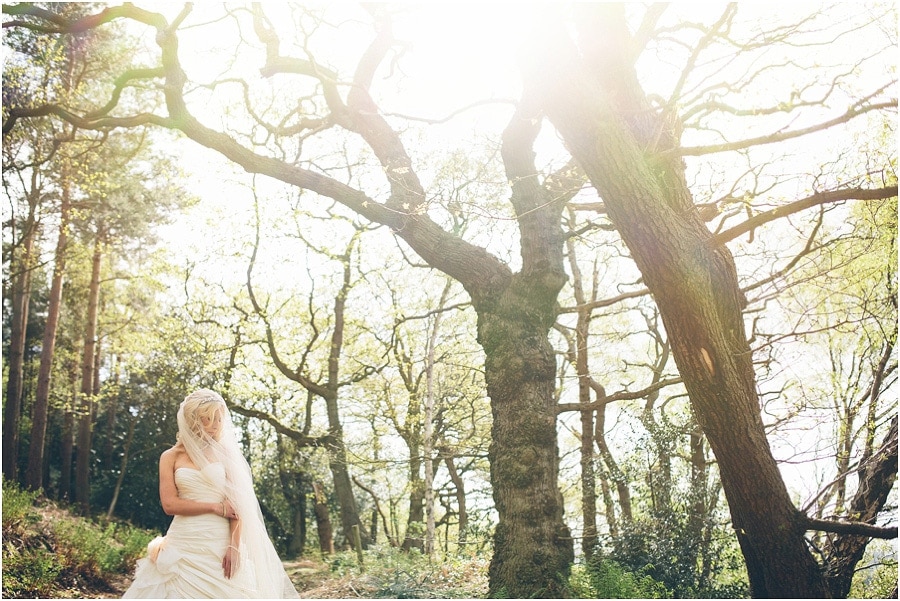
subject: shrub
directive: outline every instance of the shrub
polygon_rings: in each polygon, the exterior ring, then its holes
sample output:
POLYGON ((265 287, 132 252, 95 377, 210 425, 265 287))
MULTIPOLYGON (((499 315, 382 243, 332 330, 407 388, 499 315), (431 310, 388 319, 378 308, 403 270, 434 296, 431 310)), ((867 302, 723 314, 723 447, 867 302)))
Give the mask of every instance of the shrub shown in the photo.
POLYGON ((636 598, 645 599, 656 599, 673 597, 672 593, 662 583, 657 581, 650 575, 628 571, 613 560, 601 558, 594 558, 585 565, 574 566, 569 582, 574 596, 585 598, 630 599, 636 598))
POLYGON ((33 521, 37 519, 37 515, 34 511, 34 503, 39 493, 35 492, 23 491, 14 483, 7 482, 4 477, 2 481, 2 525, 5 533, 7 530, 16 528, 26 521, 33 521))
POLYGON ((66 568, 84 574, 101 577, 129 571, 134 561, 144 553, 147 543, 156 535, 127 525, 110 524, 103 527, 84 520, 58 522, 55 527, 60 555, 66 568))
POLYGON ((487 593, 487 560, 478 557, 470 558, 443 556, 430 558, 415 550, 404 552, 397 549, 383 546, 376 546, 364 552, 364 565, 360 569, 355 553, 347 552, 335 554, 328 559, 331 574, 339 579, 352 581, 352 590, 355 595, 371 598, 484 598, 487 593))
POLYGON ((3 598, 49 598, 57 577, 62 569, 55 554, 44 549, 26 549, 21 552, 7 545, 4 549, 3 560, 2 583, 3 598))

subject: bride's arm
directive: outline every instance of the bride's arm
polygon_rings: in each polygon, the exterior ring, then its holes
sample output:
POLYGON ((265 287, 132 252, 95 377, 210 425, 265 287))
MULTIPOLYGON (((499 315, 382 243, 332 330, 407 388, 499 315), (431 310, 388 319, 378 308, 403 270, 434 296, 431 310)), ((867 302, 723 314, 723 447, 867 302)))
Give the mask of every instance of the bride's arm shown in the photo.
POLYGON ((230 530, 229 546, 227 548, 222 564, 225 576, 229 579, 238 568, 240 560, 240 545, 241 521, 238 517, 230 520, 229 524, 230 530))
POLYGON ((226 506, 221 502, 202 502, 179 498, 175 480, 175 454, 169 450, 162 453, 159 463, 159 491, 162 508, 167 515, 178 515, 191 516, 212 513, 226 517, 229 512, 233 514, 233 509, 226 506))

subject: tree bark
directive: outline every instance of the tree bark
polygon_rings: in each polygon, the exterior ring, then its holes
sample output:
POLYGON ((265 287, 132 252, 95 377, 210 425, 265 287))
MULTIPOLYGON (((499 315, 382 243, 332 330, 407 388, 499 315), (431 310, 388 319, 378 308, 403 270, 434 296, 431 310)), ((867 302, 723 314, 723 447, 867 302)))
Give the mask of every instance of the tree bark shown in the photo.
POLYGON ((8 357, 8 377, 3 419, 2 470, 7 482, 18 482, 19 432, 23 391, 24 359, 31 289, 32 270, 34 261, 32 253, 37 230, 33 217, 30 216, 22 226, 23 231, 20 249, 16 254, 16 260, 12 262, 13 270, 18 272, 13 278, 13 285, 11 293, 10 338, 8 357))
POLYGON ((92 267, 82 356, 80 398, 77 426, 77 450, 75 477, 75 500, 82 514, 89 515, 91 490, 90 478, 93 418, 94 420, 95 355, 99 301, 100 271, 104 238, 102 229, 97 232, 92 260, 92 267))
POLYGON ((313 485, 315 502, 314 503, 314 512, 316 520, 320 549, 323 554, 333 554, 335 550, 334 547, 332 529, 328 508, 327 501, 323 488, 318 482, 314 482, 313 485))
POLYGON ((742 319, 743 302, 732 256, 726 247, 709 243, 712 236, 697 211, 683 177, 684 167, 679 158, 665 158, 656 148, 670 149, 676 142, 664 135, 669 129, 647 101, 636 79, 623 6, 596 4, 580 6, 577 22, 582 43, 579 51, 559 24, 542 23, 530 65, 526 69, 526 88, 541 94, 541 105, 603 200, 609 215, 629 249, 659 307, 674 356, 699 421, 716 456, 734 528, 747 565, 752 594, 756 597, 826 597, 828 593, 820 569, 807 549, 797 514, 769 448, 761 418, 751 354, 742 319))
MULTIPOLYGON (((858 470, 859 485, 856 493, 850 502, 849 515, 856 521, 873 524, 886 503, 897 476, 898 448, 898 419, 895 415, 891 422, 891 426, 882 443, 881 448, 864 462, 858 470)), ((825 577, 832 598, 844 598, 848 596, 857 565, 862 558, 869 540, 866 536, 850 534, 838 534, 830 537, 822 549, 825 560, 825 577)))
POLYGON ((41 350, 38 380, 32 412, 32 423, 28 465, 26 475, 26 487, 32 490, 38 490, 42 487, 46 430, 48 419, 51 376, 55 350, 56 338, 62 302, 63 277, 65 272, 71 202, 71 185, 67 160, 64 156, 61 171, 61 197, 59 230, 55 255, 55 260, 41 350))
POLYGON ((454 485, 457 504, 458 528, 457 527, 458 544, 460 548, 463 548, 467 541, 468 518, 465 483, 456 466, 452 452, 445 448, 440 450, 441 455, 448 470, 449 477, 454 485))
POLYGON ((131 416, 129 420, 128 432, 124 443, 119 472, 114 489, 113 495, 105 519, 110 520, 114 514, 115 509, 125 476, 129 458, 131 445, 133 440, 136 423, 138 421, 137 416, 131 416))

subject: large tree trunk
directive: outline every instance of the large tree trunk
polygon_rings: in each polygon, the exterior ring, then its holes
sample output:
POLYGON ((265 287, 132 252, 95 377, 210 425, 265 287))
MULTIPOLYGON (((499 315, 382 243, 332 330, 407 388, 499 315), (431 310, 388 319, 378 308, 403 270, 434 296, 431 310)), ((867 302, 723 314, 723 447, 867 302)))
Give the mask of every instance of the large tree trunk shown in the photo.
POLYGON ((491 560, 489 596, 494 597, 566 597, 565 582, 573 556, 570 534, 563 521, 563 503, 558 487, 558 457, 555 397, 555 360, 553 350, 546 337, 554 316, 550 310, 542 315, 535 308, 537 296, 516 275, 511 290, 492 314, 480 313, 478 321, 479 339, 485 350, 487 389, 492 402, 492 440, 489 450, 493 496, 499 518, 494 537, 494 553, 491 560))
POLYGON ((7 357, 8 375, 3 421, 2 464, 3 476, 10 482, 18 481, 19 432, 23 391, 23 378, 25 347, 31 289, 31 276, 34 262, 32 252, 37 232, 35 221, 31 218, 23 224, 23 235, 19 252, 16 253, 16 260, 12 262, 13 269, 18 271, 12 279, 9 352, 7 357))
POLYGON ((577 21, 583 44, 579 52, 561 27, 544 24, 526 85, 540 93, 547 114, 603 199, 609 215, 629 249, 659 307, 674 356, 699 421, 716 456, 734 528, 747 565, 752 594, 757 597, 826 597, 828 593, 820 570, 806 546, 799 519, 770 450, 761 421, 752 357, 742 321, 743 298, 729 249, 711 244, 712 236, 696 210, 684 179, 682 161, 653 152, 656 147, 666 150, 675 142, 657 134, 670 131, 658 118, 637 83, 622 5, 593 4, 582 6, 577 21))
POLYGON ((32 423, 28 465, 26 473, 26 485, 29 489, 38 490, 42 487, 46 430, 48 418, 50 386, 56 339, 62 301, 63 278, 66 264, 66 249, 68 241, 69 216, 71 205, 71 185, 68 179, 67 163, 64 157, 61 173, 62 188, 61 193, 60 222, 55 258, 55 262, 48 302, 47 314, 42 342, 38 380, 32 412, 32 423))
POLYGON ((77 451, 75 475, 75 500, 82 514, 88 516, 90 508, 90 478, 93 418, 94 418, 95 359, 101 264, 103 243, 103 232, 98 230, 92 261, 92 266, 82 357, 79 413, 77 423, 77 451))

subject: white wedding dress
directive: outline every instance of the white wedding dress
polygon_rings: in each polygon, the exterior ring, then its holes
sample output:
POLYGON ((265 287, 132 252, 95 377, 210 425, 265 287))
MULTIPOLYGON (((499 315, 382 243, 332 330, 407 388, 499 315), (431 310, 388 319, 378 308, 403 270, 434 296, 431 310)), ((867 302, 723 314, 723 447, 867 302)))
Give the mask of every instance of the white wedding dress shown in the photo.
MULTIPOLYGON (((246 555, 246 546, 241 544, 241 560, 237 571, 229 578, 225 577, 222 562, 230 539, 229 520, 217 515, 209 513, 195 516, 175 515, 165 537, 159 537, 148 545, 148 557, 138 560, 134 581, 122 598, 260 598, 257 586, 253 558, 246 555)), ((202 471, 192 468, 180 467, 174 472, 179 497, 198 501, 220 503, 223 499, 225 471, 221 463, 211 463, 202 471)))

